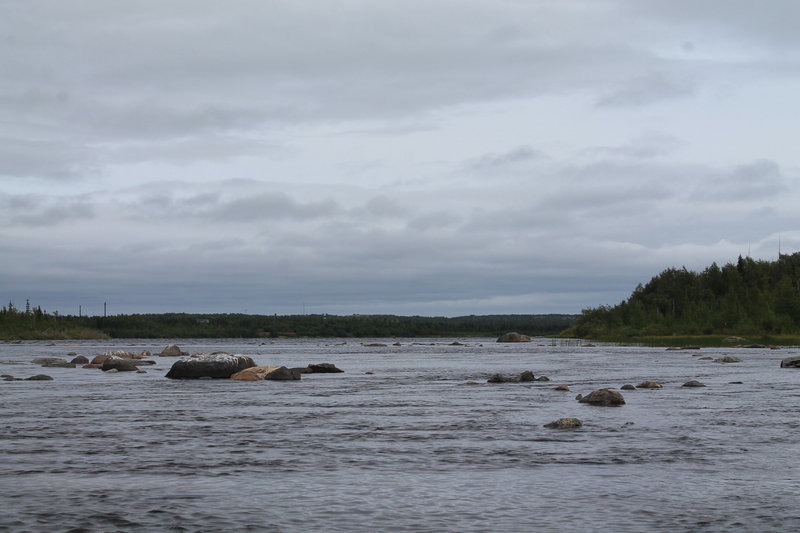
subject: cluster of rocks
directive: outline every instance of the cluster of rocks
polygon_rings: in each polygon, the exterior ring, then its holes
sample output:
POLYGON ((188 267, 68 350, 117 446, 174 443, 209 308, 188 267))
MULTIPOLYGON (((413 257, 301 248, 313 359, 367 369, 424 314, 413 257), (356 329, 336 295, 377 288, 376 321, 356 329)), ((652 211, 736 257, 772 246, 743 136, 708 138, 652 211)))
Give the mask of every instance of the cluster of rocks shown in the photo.
POLYGON ((5 381, 46 381, 53 380, 53 377, 43 374, 39 374, 26 378, 17 378, 12 375, 8 374, 2 374, 0 377, 5 381))
POLYGON ((284 366, 270 365, 257 365, 251 357, 244 355, 234 355, 222 352, 210 354, 196 354, 192 356, 175 362, 165 376, 171 379, 231 379, 243 381, 282 380, 300 380, 302 374, 315 373, 337 373, 343 371, 330 363, 324 363, 310 364, 306 367, 298 368, 288 368, 284 366))

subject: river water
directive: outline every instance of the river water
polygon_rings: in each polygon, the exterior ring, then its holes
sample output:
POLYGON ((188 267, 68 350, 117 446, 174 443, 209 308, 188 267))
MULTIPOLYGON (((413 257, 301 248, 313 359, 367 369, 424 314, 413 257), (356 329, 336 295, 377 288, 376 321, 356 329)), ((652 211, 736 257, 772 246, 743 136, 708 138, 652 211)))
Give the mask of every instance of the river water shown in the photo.
POLYGON ((398 339, 347 340, 174 340, 187 352, 225 351, 251 355, 257 363, 297 366, 330 361, 346 372, 339 374, 308 374, 294 382, 210 380, 174 381, 163 377, 175 359, 156 357, 145 373, 107 373, 90 369, 42 368, 29 362, 36 357, 72 358, 70 352, 89 356, 117 349, 159 351, 172 341, 139 340, 0 343, 0 372, 22 378, 45 372, 54 381, 0 381, 0 531, 73 531, 461 532, 588 531, 786 532, 800 530, 800 445, 800 370, 779 368, 779 361, 800 349, 734 349, 670 350, 536 339, 530 344, 498 344, 492 339, 398 339), (623 391, 627 404, 618 408, 588 406, 575 400, 576 394, 652 379, 662 382, 663 389, 623 391), (485 380, 494 373, 517 374, 527 369, 550 378, 549 382, 490 384, 485 380), (585 423, 579 430, 547 429, 544 424, 563 417, 577 417, 585 423), (709 360, 727 354, 743 360, 725 365, 709 360), (685 388, 680 385, 693 378, 706 384, 705 388, 685 388), (570 392, 552 390, 559 384, 569 385, 570 392))

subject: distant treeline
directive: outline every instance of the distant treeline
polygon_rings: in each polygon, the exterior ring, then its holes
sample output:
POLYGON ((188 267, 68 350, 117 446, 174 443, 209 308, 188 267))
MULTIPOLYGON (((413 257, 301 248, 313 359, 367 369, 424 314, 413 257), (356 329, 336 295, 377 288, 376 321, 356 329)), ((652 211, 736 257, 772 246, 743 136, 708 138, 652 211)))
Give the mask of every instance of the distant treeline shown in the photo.
POLYGON ((78 317, 46 314, 38 308, 21 311, 10 305, 0 310, 0 339, 58 339, 81 338, 229 338, 329 337, 435 337, 498 336, 511 330, 530 335, 553 335, 575 323, 577 316, 557 314, 541 315, 494 315, 453 317, 436 317, 377 315, 298 315, 196 314, 176 313, 78 317))
POLYGON ((739 257, 737 263, 729 263, 720 268, 715 262, 700 273, 671 267, 654 277, 644 286, 639 285, 627 300, 613 306, 604 306, 584 310, 575 324, 562 335, 586 338, 623 340, 637 337, 679 335, 800 335, 800 252, 789 255, 780 255, 777 261, 756 260, 739 257))

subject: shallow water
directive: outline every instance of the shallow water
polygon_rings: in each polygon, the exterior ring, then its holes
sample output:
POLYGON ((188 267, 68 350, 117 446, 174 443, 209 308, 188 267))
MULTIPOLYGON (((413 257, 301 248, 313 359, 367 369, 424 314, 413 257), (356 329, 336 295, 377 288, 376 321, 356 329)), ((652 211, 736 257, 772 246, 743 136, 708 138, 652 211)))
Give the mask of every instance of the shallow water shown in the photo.
POLYGON ((175 341, 187 352, 227 351, 252 355, 258 364, 297 366, 330 361, 346 371, 341 374, 310 374, 295 382, 175 381, 163 378, 175 358, 161 358, 143 374, 81 369, 41 368, 29 362, 43 355, 71 359, 70 352, 91 356, 116 349, 159 351, 171 341, 133 340, 69 343, 0 343, 0 372, 22 378, 45 372, 55 381, 0 381, 0 505, 0 531, 212 531, 339 532, 408 531, 418 532, 615 531, 800 531, 797 404, 800 400, 800 370, 779 368, 780 359, 798 354, 798 349, 713 349, 670 351, 658 348, 596 346, 539 339, 523 344, 497 344, 491 339, 459 339, 465 346, 451 346, 449 340, 400 339, 402 346, 365 347, 376 340, 267 340, 175 341), (575 394, 647 380, 662 381, 664 389, 622 391, 628 404, 618 408, 593 407, 576 402, 575 394), (525 370, 550 377, 550 382, 487 384, 491 373, 518 374, 525 370), (585 421, 576 430, 552 430, 542 425, 568 415, 585 421), (719 364, 692 354, 715 357, 730 353, 742 359, 741 363, 719 364), (691 378, 707 384, 705 388, 681 388, 691 378), (556 384, 569 384, 570 392, 553 391, 556 384))

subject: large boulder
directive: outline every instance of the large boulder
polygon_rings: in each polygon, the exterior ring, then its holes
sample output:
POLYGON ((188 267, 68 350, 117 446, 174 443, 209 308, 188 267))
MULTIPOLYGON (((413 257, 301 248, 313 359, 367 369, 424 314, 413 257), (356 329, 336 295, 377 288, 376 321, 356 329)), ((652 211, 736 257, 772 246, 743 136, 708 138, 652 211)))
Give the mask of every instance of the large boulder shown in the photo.
POLYGON ((174 363, 166 375, 167 378, 176 379, 198 379, 202 378, 223 379, 228 379, 234 374, 248 368, 256 366, 252 358, 244 355, 216 354, 198 354, 198 355, 179 360, 174 363))
POLYGON ((780 366, 782 368, 800 368, 800 356, 791 356, 793 357, 788 357, 782 360, 780 366))
POLYGON ((594 391, 586 396, 578 395, 577 398, 581 403, 585 403, 596 406, 620 406, 625 404, 624 398, 620 392, 608 389, 600 389, 595 391, 594 391))
POLYGON ((180 348, 176 344, 171 344, 166 347, 157 355, 161 356, 170 357, 179 357, 183 355, 187 355, 187 352, 182 352, 180 348))
POLYGON ((245 381, 274 380, 300 380, 300 373, 296 373, 284 366, 264 365, 247 368, 232 375, 230 379, 245 381))
POLYGON ((521 334, 516 332, 510 332, 505 334, 498 338, 496 342, 501 342, 505 343, 514 342, 531 342, 531 337, 526 335, 521 334))
POLYGON ((91 363, 90 362, 90 361, 86 356, 82 355, 78 355, 71 360, 70 363, 78 365, 78 364, 82 365, 91 363))

